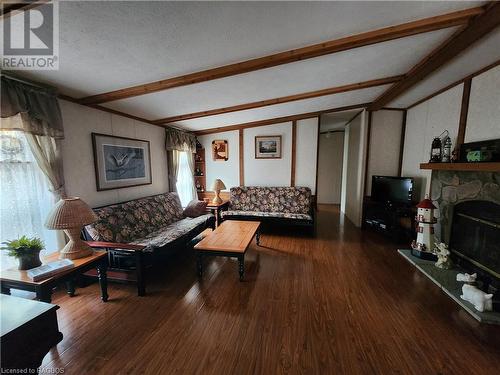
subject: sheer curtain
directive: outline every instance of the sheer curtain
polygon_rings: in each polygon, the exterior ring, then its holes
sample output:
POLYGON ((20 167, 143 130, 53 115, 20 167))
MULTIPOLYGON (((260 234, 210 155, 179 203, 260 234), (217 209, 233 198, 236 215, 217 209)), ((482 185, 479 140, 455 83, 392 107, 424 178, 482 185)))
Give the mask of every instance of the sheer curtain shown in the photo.
MULTIPOLYGON (((5 131, 0 131, 0 185, 1 189, 0 208, 0 242, 11 240, 23 235, 40 237, 44 241, 46 249, 45 253, 57 251, 57 232, 45 229, 44 222, 55 201, 55 197, 50 191, 49 183, 47 178, 39 167, 29 146, 25 134, 20 131, 5 131)), ((2 251, 0 258, 0 268, 2 269, 16 265, 18 261, 13 258, 6 256, 6 252, 2 251)))
POLYGON ((194 186, 194 176, 193 178, 194 170, 192 173, 190 166, 189 157, 192 155, 188 152, 184 151, 178 151, 179 157, 179 162, 177 171, 177 180, 176 184, 177 192, 179 196, 182 206, 186 207, 190 201, 194 199, 196 195, 196 189, 194 186))

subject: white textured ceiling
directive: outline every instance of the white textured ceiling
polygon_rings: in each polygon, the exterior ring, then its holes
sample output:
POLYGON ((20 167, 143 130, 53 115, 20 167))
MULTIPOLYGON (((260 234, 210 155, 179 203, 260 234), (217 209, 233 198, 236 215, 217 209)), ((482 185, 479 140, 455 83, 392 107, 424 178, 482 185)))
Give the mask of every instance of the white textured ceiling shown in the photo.
POLYGON ((247 110, 177 122, 174 125, 191 130, 198 130, 244 123, 311 112, 321 111, 329 109, 370 102, 387 89, 391 85, 385 85, 376 87, 330 95, 311 99, 303 100, 247 110))
MULTIPOLYGON (((178 2, 156 1, 127 2, 107 1, 60 1, 60 70, 21 72, 26 77, 57 86, 61 92, 78 98, 211 68, 363 32, 480 5, 485 2, 426 1, 310 2, 178 2)), ((108 103, 104 106, 149 119, 154 119, 250 102, 400 74, 405 72, 454 31, 449 29, 405 38, 240 75, 108 103)), ((373 100, 385 87, 369 89, 180 122, 179 126, 191 129, 203 129, 330 108, 373 100)), ((496 39, 469 57, 459 57, 456 61, 457 67, 437 74, 394 102, 394 106, 406 106, 430 91, 434 91, 463 76, 455 77, 464 71, 477 70, 499 55, 496 39)))
POLYGON ((360 112, 360 109, 355 109, 353 110, 343 111, 341 112, 329 113, 321 115, 320 128, 320 132, 330 131, 335 130, 343 130, 348 121, 350 121, 356 114, 360 112))
POLYGON ((395 40, 333 54, 220 79, 126 99, 103 104, 107 107, 122 111, 132 110, 136 115, 151 119, 156 119, 217 108, 274 98, 375 79, 404 74, 419 60, 453 33, 454 28, 433 32, 395 40))

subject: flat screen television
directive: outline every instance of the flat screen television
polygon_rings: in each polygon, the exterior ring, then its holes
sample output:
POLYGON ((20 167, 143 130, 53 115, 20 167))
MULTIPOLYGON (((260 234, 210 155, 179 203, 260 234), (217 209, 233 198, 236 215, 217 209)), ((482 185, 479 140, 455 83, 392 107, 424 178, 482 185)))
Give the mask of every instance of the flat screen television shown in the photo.
POLYGON ((385 176, 372 176, 371 199, 379 202, 402 203, 410 204, 412 201, 413 185, 414 183, 413 178, 385 176))

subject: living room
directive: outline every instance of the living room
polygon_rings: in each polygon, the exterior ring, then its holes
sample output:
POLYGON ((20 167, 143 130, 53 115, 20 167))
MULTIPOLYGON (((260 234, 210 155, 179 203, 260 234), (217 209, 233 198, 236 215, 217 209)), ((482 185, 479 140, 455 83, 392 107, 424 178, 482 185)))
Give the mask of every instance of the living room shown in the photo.
POLYGON ((73 373, 84 374, 257 373, 465 373, 496 374, 500 365, 500 112, 500 4, 496 2, 367 1, 288 2, 62 1, 2 2, 1 119, 0 136, 2 196, 0 208, 1 366, 3 373, 73 373))

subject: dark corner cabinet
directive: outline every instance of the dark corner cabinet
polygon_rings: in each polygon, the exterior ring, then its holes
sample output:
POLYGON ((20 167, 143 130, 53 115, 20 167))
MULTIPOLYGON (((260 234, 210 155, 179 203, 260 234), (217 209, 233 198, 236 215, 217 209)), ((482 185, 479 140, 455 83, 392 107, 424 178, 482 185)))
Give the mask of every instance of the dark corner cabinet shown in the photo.
POLYGON ((404 241, 410 241, 414 237, 415 219, 416 209, 414 205, 398 203, 374 201, 369 197, 365 197, 363 207, 363 215, 362 228, 377 231, 397 242, 404 241))

